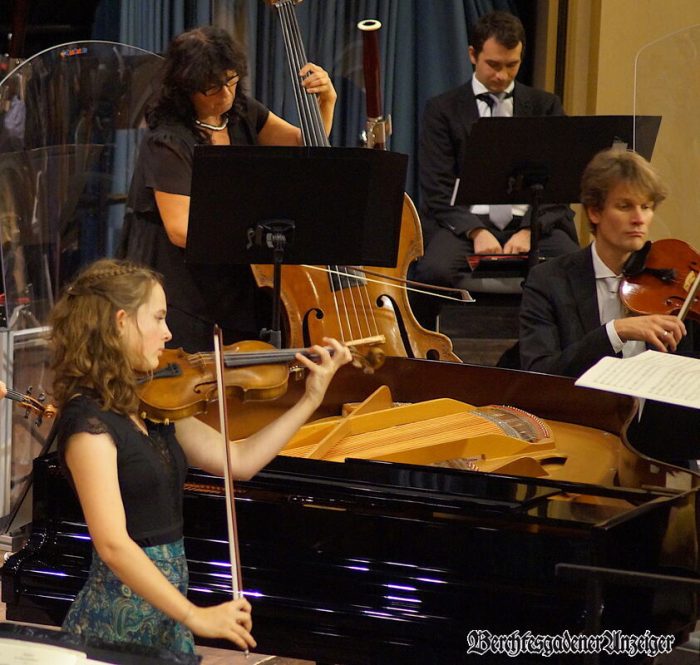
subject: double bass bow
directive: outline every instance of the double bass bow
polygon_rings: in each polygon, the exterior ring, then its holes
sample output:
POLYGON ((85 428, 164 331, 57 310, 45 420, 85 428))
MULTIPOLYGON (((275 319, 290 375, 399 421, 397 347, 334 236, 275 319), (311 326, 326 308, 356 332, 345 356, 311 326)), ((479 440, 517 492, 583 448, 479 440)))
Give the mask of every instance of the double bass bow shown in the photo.
MULTIPOLYGON (((319 342, 324 336, 344 340, 382 335, 386 340, 381 349, 387 355, 459 361, 448 338, 421 328, 410 310, 405 287, 396 283, 368 279, 361 268, 341 266, 303 266, 283 265, 282 270, 282 288, 281 299, 287 315, 287 346, 307 346, 319 342)), ((294 8, 297 0, 266 0, 278 14, 283 34, 287 60, 292 79, 304 144, 317 147, 330 147, 324 128, 316 98, 306 93, 297 74, 307 61, 294 8)), ((417 214, 411 200, 405 200, 399 249, 399 264, 395 270, 404 281, 408 265, 422 249, 419 226, 417 234, 405 234, 404 225, 416 222, 417 214)), ((252 271, 259 287, 273 288, 273 266, 254 265, 252 271)))

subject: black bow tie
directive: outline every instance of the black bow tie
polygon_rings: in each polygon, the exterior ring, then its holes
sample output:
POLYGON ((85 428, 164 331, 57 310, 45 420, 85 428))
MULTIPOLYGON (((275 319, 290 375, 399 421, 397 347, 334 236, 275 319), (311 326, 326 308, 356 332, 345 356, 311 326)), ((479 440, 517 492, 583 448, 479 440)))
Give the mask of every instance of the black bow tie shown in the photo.
MULTIPOLYGON (((483 101, 489 106, 492 112, 497 100, 492 94, 487 92, 476 94, 475 99, 483 101)), ((501 98, 501 102, 513 97, 513 91, 505 93, 503 97, 501 98)))

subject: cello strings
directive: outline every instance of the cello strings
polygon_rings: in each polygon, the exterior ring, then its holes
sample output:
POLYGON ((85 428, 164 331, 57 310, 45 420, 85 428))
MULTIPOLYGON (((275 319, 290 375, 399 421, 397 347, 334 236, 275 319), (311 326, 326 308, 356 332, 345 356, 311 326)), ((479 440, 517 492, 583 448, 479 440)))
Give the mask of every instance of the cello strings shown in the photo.
POLYGON ((360 298, 363 299, 362 308, 364 315, 365 323, 370 334, 375 335, 379 333, 379 328, 375 317, 370 295, 368 289, 366 287, 359 291, 360 298), (368 310, 373 315, 368 317, 368 310))
MULTIPOLYGON (((280 16, 282 20, 290 65, 290 71, 293 70, 292 79, 296 84, 294 86, 298 112, 303 121, 305 145, 328 145, 325 132, 321 132, 323 138, 321 139, 317 130, 320 123, 320 110, 315 99, 305 93, 298 81, 298 72, 307 59, 303 53, 303 46, 293 44, 293 32, 300 43, 300 38, 295 14, 291 3, 287 2, 281 8, 280 16), (311 100, 316 104, 314 109, 310 105, 311 100), (302 55, 298 54, 301 49, 302 55)), ((347 302, 343 296, 344 286, 339 278, 337 290, 332 282, 330 288, 339 328, 339 339, 344 340, 353 337, 347 302)))
POLYGON ((361 283, 361 288, 352 290, 351 293, 353 301, 353 306, 358 324, 359 336, 377 334, 378 328, 373 309, 370 295, 363 277, 353 268, 348 268, 348 275, 352 274, 352 279, 356 283, 361 283), (355 291, 357 291, 357 298, 360 302, 358 308, 355 304, 355 291), (360 319, 360 315, 364 315, 364 333, 363 330, 363 323, 360 319), (374 323, 374 331, 372 328, 372 323, 374 323))

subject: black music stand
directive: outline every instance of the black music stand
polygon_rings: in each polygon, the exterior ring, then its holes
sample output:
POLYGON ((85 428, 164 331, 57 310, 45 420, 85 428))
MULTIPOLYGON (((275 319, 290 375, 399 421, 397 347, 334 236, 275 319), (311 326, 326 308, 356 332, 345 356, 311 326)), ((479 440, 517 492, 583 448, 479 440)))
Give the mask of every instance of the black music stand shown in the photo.
POLYGON ((278 348, 281 344, 281 264, 396 266, 408 156, 402 154, 356 148, 196 146, 194 155, 186 255, 186 262, 204 264, 274 264, 274 289, 272 328, 262 333, 278 348))
POLYGON ((539 262, 540 229, 537 219, 540 205, 544 203, 567 204, 580 201, 580 178, 586 166, 595 154, 614 145, 632 147, 634 138, 638 153, 650 161, 661 120, 661 116, 545 116, 541 117, 501 117, 481 119, 472 126, 466 146, 455 203, 463 205, 484 204, 529 204, 531 208, 531 248, 528 260, 528 269, 539 262))

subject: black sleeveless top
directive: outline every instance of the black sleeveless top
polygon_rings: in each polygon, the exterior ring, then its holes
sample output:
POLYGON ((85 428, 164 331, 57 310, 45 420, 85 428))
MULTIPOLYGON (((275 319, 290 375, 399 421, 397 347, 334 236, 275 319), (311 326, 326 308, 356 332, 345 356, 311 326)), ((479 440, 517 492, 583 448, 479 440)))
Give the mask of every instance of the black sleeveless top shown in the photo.
POLYGON ((59 457, 64 474, 73 485, 70 472, 65 462, 66 445, 71 436, 80 433, 109 435, 117 449, 118 480, 125 511, 128 535, 142 547, 165 544, 178 540, 183 534, 183 488, 187 470, 185 455, 175 436, 174 424, 162 425, 146 421, 148 436, 144 434, 128 416, 101 410, 98 400, 89 394, 81 394, 70 400, 61 411, 56 427, 59 457))
MULTIPOLYGON (((169 309, 178 310, 211 329, 215 321, 224 329, 227 343, 240 339, 257 339, 260 328, 261 307, 267 304, 258 302, 256 294, 259 290, 248 266, 191 265, 185 263, 185 250, 175 245, 169 240, 155 201, 155 191, 190 196, 193 154, 199 139, 184 124, 164 123, 146 131, 141 142, 127 201, 125 219, 117 255, 148 266, 162 274, 169 309)), ((258 133, 269 117, 269 110, 262 104, 238 91, 228 130, 231 145, 256 145, 258 133)), ((190 337, 187 329, 173 329, 174 336, 188 352, 202 351, 198 335, 190 337)))

